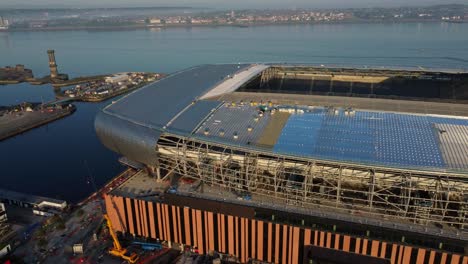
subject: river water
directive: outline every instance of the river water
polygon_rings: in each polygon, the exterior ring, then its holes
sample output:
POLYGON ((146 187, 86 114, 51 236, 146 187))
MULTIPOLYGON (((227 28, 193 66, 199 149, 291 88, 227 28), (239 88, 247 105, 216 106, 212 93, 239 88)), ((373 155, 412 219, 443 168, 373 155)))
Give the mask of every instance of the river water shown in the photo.
MULTIPOLYGON (((408 66, 468 69, 468 24, 430 23, 408 23, 404 24, 337 24, 265 26, 243 28, 237 27, 218 27, 174 28, 158 30, 106 31, 0 32, 0 66, 22 63, 33 70, 36 77, 48 74, 46 49, 55 49, 59 71, 67 73, 72 77, 130 71, 152 71, 169 73, 195 65, 209 63, 264 62, 296 62, 326 64, 408 66)), ((76 103, 78 109, 73 115, 7 140, 0 142, 0 187, 18 191, 64 199, 73 202, 80 200, 93 191, 92 185, 88 183, 90 175, 96 179, 96 185, 101 186, 124 168, 117 163, 118 156, 101 145, 94 132, 94 117, 98 110, 110 102, 98 103, 76 103)), ((0 105, 9 105, 27 101, 49 101, 54 99, 54 93, 50 85, 36 86, 20 84, 0 87, 0 105)))

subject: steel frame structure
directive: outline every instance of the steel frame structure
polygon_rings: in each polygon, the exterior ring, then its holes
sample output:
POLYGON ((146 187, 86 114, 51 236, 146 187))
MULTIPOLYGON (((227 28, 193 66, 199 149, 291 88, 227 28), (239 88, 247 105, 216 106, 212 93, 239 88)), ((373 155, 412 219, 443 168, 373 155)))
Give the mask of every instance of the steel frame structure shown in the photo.
POLYGON ((238 193, 248 193, 254 197, 262 197, 268 201, 282 203, 289 206, 296 206, 305 209, 318 207, 346 213, 361 214, 379 219, 402 222, 411 222, 425 227, 430 224, 449 225, 463 230, 467 224, 468 196, 468 175, 444 172, 431 172, 380 167, 374 166, 318 160, 276 154, 266 149, 227 145, 200 138, 165 133, 160 138, 156 147, 159 156, 157 172, 164 171, 166 175, 174 173, 199 180, 204 184, 215 186, 238 193))

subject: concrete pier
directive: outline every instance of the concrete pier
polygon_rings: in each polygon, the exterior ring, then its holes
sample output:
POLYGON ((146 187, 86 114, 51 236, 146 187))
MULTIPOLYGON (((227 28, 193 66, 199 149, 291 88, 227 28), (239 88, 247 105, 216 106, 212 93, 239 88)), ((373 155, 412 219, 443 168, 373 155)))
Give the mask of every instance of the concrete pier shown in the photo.
POLYGON ((0 141, 8 138, 22 133, 29 130, 43 125, 64 117, 71 114, 75 111, 75 107, 72 105, 68 105, 61 107, 49 107, 45 106, 41 109, 27 109, 18 111, 4 110, 0 110, 0 141))

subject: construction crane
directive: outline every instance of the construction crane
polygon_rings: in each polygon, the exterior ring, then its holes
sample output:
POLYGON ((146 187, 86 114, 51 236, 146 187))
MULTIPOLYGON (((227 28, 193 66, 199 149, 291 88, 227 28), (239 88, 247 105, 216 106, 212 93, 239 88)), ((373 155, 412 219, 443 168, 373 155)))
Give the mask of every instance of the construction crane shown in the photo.
POLYGON ((138 260, 138 255, 135 253, 130 254, 130 256, 126 255, 127 253, 127 249, 123 248, 120 243, 117 236, 112 227, 112 224, 107 214, 104 214, 104 218, 106 219, 108 228, 110 233, 113 240, 113 248, 108 251, 111 255, 122 258, 123 259, 132 264, 137 262, 138 260))

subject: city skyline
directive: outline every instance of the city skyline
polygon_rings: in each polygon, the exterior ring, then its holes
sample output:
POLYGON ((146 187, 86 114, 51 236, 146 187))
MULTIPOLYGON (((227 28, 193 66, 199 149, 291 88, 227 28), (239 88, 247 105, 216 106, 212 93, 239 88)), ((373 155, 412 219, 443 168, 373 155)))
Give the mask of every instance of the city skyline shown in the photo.
POLYGON ((63 8, 81 8, 112 7, 156 7, 160 6, 189 7, 201 7, 219 9, 234 8, 232 9, 249 8, 329 8, 382 7, 413 6, 447 4, 462 4, 467 2, 462 0, 453 0, 449 2, 442 0, 409 0, 411 1, 397 0, 392 1, 384 0, 349 0, 344 5, 342 1, 334 0, 316 0, 312 1, 300 0, 290 0, 286 1, 274 0, 258 0, 254 2, 245 0, 240 0, 235 2, 224 0, 217 1, 211 0, 198 0, 194 1, 182 0, 176 0, 172 1, 162 0, 155 1, 147 0, 138 0, 134 1, 120 0, 113 1, 109 0, 103 0, 98 2, 87 0, 71 0, 66 2, 55 0, 44 0, 40 1, 28 0, 21 0, 13 2, 2 0, 0 2, 0 8, 42 8, 46 7, 63 8))

